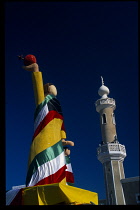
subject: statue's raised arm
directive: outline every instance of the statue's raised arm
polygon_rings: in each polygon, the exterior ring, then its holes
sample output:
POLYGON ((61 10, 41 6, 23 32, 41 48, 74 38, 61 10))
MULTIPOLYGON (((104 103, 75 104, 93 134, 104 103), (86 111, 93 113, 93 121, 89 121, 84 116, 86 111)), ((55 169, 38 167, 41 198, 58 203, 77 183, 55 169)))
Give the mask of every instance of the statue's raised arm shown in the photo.
POLYGON ((44 99, 48 94, 51 94, 55 96, 57 95, 57 90, 55 86, 51 83, 48 83, 44 85, 43 84, 42 72, 39 71, 39 67, 37 63, 36 57, 34 55, 30 55, 25 56, 25 58, 19 56, 19 58, 24 60, 24 64, 23 69, 27 70, 32 72, 32 78, 34 93, 36 106, 38 106, 44 99))
POLYGON ((25 56, 24 60, 24 64, 23 69, 28 70, 26 71, 31 71, 32 73, 32 77, 33 87, 35 99, 36 106, 40 104, 44 99, 44 90, 43 83, 42 72, 39 71, 39 67, 37 63, 36 57, 33 55, 28 55, 26 56, 25 56))

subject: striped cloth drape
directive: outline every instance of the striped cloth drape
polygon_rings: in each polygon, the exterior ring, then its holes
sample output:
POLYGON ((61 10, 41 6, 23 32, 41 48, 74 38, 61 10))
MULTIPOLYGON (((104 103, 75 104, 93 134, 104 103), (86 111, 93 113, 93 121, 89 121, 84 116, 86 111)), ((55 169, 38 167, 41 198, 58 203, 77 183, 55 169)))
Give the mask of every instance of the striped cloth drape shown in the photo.
POLYGON ((65 156, 66 161, 66 165, 67 169, 66 170, 66 183, 71 186, 74 186, 74 177, 72 168, 70 158, 70 156, 65 156))
POLYGON ((61 182, 66 176, 66 162, 64 154, 64 150, 63 148, 61 139, 66 137, 63 120, 62 112, 60 104, 56 97, 52 95, 47 95, 43 102, 37 106, 34 117, 34 133, 30 150, 28 165, 28 170, 26 180, 26 186, 32 186, 48 184, 57 183, 61 182))

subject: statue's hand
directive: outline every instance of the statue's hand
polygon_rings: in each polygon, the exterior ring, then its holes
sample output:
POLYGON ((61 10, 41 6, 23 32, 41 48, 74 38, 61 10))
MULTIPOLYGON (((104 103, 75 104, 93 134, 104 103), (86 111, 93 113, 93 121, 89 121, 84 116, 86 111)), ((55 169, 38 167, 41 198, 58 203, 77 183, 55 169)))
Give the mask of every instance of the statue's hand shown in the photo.
POLYGON ((62 141, 63 146, 70 145, 70 146, 74 146, 74 142, 70 141, 65 141, 63 138, 62 141))
POLYGON ((22 66, 22 68, 28 71, 37 72, 39 72, 39 67, 37 63, 32 63, 34 64, 31 64, 27 66, 22 66))
POLYGON ((69 156, 70 154, 70 149, 68 148, 63 150, 65 151, 64 152, 65 156, 69 156))

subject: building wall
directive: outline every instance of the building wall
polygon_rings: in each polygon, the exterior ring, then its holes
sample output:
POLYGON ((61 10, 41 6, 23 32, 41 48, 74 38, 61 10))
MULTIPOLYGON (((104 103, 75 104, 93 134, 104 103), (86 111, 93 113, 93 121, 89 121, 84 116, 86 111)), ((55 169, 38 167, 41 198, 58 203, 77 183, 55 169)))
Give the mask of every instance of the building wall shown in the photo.
POLYGON ((106 189, 106 201, 107 205, 125 205, 125 200, 122 186, 120 180, 123 175, 123 179, 124 178, 123 167, 123 163, 119 161, 108 161, 103 164, 104 172, 105 181, 106 189), (120 166, 121 164, 121 168, 120 166))
POLYGON ((104 143, 111 142, 114 140, 114 136, 116 135, 116 126, 117 125, 113 124, 112 113, 113 115, 113 109, 111 108, 104 108, 106 109, 102 109, 100 112, 100 123, 102 138, 102 140, 104 143), (105 114, 106 114, 106 117, 107 123, 105 124, 102 123, 102 115, 105 114))
POLYGON ((114 182, 115 188, 116 200, 116 204, 119 205, 125 205, 125 201, 123 189, 120 181, 121 177, 121 174, 123 174, 121 171, 122 168, 124 168, 119 166, 123 164, 123 163, 119 161, 112 161, 112 165, 114 174, 114 182))
POLYGON ((119 160, 119 165, 120 169, 119 167, 120 171, 120 180, 125 178, 124 170, 123 163, 120 161, 119 160))
POLYGON ((137 199, 139 194, 140 197, 140 188, 139 177, 133 177, 131 178, 122 179, 121 181, 124 193, 126 204, 127 205, 135 205, 140 204, 137 199))
POLYGON ((98 205, 106 205, 106 199, 100 199, 98 203, 98 205))
POLYGON ((108 161, 103 164, 104 172, 105 185, 106 191, 106 204, 109 205, 115 205, 116 203, 115 195, 114 190, 114 186, 112 172, 112 168, 111 161, 108 161))

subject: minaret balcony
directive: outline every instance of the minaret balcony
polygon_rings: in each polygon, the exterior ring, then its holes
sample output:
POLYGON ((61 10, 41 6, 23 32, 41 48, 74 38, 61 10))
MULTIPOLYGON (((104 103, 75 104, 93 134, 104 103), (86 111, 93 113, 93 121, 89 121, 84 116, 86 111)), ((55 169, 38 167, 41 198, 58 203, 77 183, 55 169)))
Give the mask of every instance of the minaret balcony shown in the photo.
POLYGON ((98 112, 100 112, 100 110, 108 107, 112 107, 114 111, 116 107, 115 100, 112 98, 100 98, 102 99, 98 99, 95 103, 97 113, 98 112))
POLYGON ((126 156, 126 153, 125 146, 118 143, 108 143, 106 144, 105 144, 97 148, 97 154, 98 160, 102 163, 112 160, 116 160, 123 161, 126 156))

